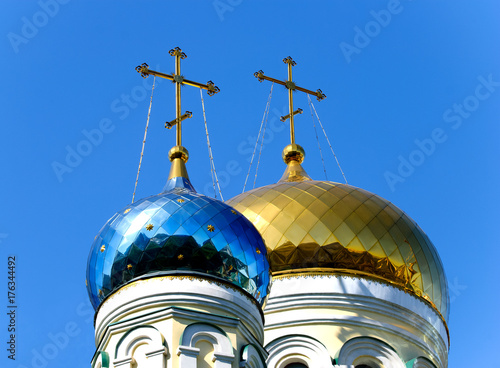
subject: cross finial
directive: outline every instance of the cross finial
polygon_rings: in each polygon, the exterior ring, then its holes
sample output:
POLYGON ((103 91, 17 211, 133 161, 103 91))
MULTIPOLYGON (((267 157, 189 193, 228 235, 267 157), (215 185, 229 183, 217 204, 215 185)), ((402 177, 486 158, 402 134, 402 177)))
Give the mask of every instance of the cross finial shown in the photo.
POLYGON ((283 62, 287 64, 288 70, 288 78, 286 81, 282 81, 272 78, 265 76, 263 71, 261 70, 253 74, 261 83, 264 79, 265 80, 271 81, 285 86, 288 90, 289 102, 289 114, 281 117, 281 121, 285 121, 290 118, 290 136, 291 144, 294 145, 295 143, 294 115, 303 113, 303 110, 299 108, 295 111, 293 109, 293 92, 296 90, 310 94, 316 96, 319 102, 327 96, 319 89, 315 92, 305 89, 296 85, 292 80, 292 67, 296 65, 296 62, 289 56, 285 58, 284 57, 283 62))
MULTIPOLYGON (((169 55, 175 57, 175 72, 174 79, 176 87, 176 117, 175 122, 177 123, 176 132, 176 145, 181 147, 182 143, 182 135, 181 122, 186 118, 191 118, 192 113, 188 111, 183 115, 181 117, 181 87, 183 79, 181 75, 180 68, 180 60, 188 57, 178 46, 174 49, 169 50, 169 55), (184 117, 184 119, 180 118, 184 117)), ((173 126, 169 125, 168 128, 170 128, 173 126)))
POLYGON ((187 55, 177 46, 169 51, 169 55, 175 57, 175 73, 171 75, 162 73, 149 69, 148 65, 145 63, 135 68, 141 75, 143 78, 147 78, 150 74, 156 76, 173 81, 176 86, 176 118, 173 120, 165 123, 166 128, 170 129, 174 126, 176 126, 176 146, 182 146, 182 129, 181 122, 186 119, 192 117, 192 114, 189 110, 182 114, 181 107, 181 85, 188 85, 207 90, 209 97, 219 92, 221 90, 211 81, 203 84, 186 79, 181 75, 180 64, 181 59, 186 59, 187 55))
MULTIPOLYGON (((293 92, 295 89, 295 85, 292 80, 292 67, 296 65, 296 62, 289 56, 285 58, 284 57, 283 62, 287 64, 288 70, 288 79, 285 84, 288 90, 289 104, 289 114, 288 116, 290 120, 290 130, 291 144, 295 143, 294 121, 293 100, 293 92)), ((302 113, 302 109, 298 109, 296 113, 302 113)), ((286 121, 286 117, 282 117, 282 121, 286 121)))

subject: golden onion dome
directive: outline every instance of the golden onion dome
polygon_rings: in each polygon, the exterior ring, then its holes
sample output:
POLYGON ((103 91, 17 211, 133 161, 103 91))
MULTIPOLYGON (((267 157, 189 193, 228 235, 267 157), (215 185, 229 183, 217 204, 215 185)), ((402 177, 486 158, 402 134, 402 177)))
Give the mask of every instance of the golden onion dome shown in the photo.
POLYGON ((441 261, 434 246, 420 227, 400 209, 388 201, 372 193, 349 185, 326 181, 311 180, 300 164, 304 157, 304 150, 298 145, 288 145, 283 154, 287 168, 280 182, 243 193, 229 200, 228 204, 246 216, 258 229, 266 244, 270 266, 274 277, 301 273, 322 272, 352 275, 374 279, 391 284, 426 301, 446 320, 448 315, 449 296, 447 282, 441 261))

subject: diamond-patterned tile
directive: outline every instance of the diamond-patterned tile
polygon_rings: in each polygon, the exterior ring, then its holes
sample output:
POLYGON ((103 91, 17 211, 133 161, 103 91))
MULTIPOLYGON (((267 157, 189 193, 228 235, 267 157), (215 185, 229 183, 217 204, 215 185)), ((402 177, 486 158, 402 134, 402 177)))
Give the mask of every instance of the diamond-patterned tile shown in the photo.
POLYGON ((266 256, 267 251, 260 235, 250 222, 238 212, 233 213, 232 208, 221 202, 186 189, 174 188, 175 189, 133 203, 111 218, 96 237, 89 255, 87 275, 89 296, 95 308, 109 295, 131 279, 152 273, 186 270, 209 273, 234 283, 252 294, 258 295, 257 300, 262 304, 267 297, 269 286, 269 268, 266 256), (252 266, 251 276, 247 266, 250 262, 252 266))
POLYGON ((228 201, 230 205, 243 214, 254 224, 261 233, 268 249, 270 265, 273 272, 311 267, 350 268, 354 270, 364 269, 391 282, 406 287, 409 282, 416 293, 428 294, 438 310, 446 317, 448 305, 448 291, 442 265, 436 250, 428 238, 415 222, 393 204, 370 192, 347 185, 313 180, 314 181, 281 182, 239 195, 228 201), (309 248, 317 244, 313 254, 309 248), (411 266, 416 273, 412 276, 410 270, 411 266))

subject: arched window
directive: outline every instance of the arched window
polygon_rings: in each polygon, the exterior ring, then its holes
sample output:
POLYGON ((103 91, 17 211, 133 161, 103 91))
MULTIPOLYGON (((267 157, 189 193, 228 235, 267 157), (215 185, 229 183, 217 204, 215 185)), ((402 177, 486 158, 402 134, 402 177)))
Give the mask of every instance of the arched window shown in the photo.
POLYGON ((180 362, 180 366, 185 367, 212 367, 212 363, 215 363, 214 366, 220 368, 229 368, 233 366, 232 364, 235 357, 233 353, 233 348, 231 342, 224 331, 217 326, 205 323, 194 323, 186 327, 181 337, 181 342, 178 348, 178 354, 180 362))
POLYGON ((140 325, 129 329, 121 338, 116 345, 113 366, 137 366, 142 367, 143 365, 154 366, 164 366, 168 355, 168 349, 166 341, 164 337, 155 327, 148 325, 140 325))
POLYGON ((212 360, 214 348, 212 341, 208 340, 199 340, 194 347, 200 350, 197 359, 197 368, 209 368, 213 367, 212 360))

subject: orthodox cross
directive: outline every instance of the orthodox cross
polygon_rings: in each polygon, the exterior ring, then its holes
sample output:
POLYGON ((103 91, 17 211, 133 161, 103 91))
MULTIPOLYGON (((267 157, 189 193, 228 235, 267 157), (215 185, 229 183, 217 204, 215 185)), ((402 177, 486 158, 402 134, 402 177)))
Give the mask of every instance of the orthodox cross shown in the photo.
POLYGON ((166 128, 170 129, 174 126, 176 126, 176 146, 182 146, 181 126, 181 122, 187 118, 192 118, 192 114, 189 110, 182 114, 181 109, 181 85, 188 85, 207 90, 209 97, 219 92, 220 90, 211 80, 204 84, 192 81, 184 78, 180 73, 180 63, 181 59, 184 59, 188 56, 178 47, 175 48, 170 50, 168 54, 175 57, 175 73, 171 74, 172 75, 162 73, 149 69, 148 64, 144 63, 142 65, 135 67, 136 71, 140 73, 143 78, 146 78, 150 75, 157 76, 174 82, 176 86, 176 118, 173 120, 164 124, 166 128))
POLYGON ((279 80, 269 77, 265 76, 263 71, 261 70, 253 74, 261 83, 264 80, 266 80, 277 83, 284 86, 288 89, 289 103, 289 114, 285 116, 282 116, 280 120, 284 122, 288 119, 290 119, 290 128, 291 144, 295 144, 294 119, 294 115, 301 114, 303 110, 299 108, 295 111, 293 111, 293 91, 297 90, 303 92, 316 96, 319 102, 327 96, 319 89, 315 92, 306 89, 298 86, 292 81, 292 66, 296 66, 296 62, 289 56, 282 60, 284 63, 288 65, 288 80, 284 81, 279 80))

